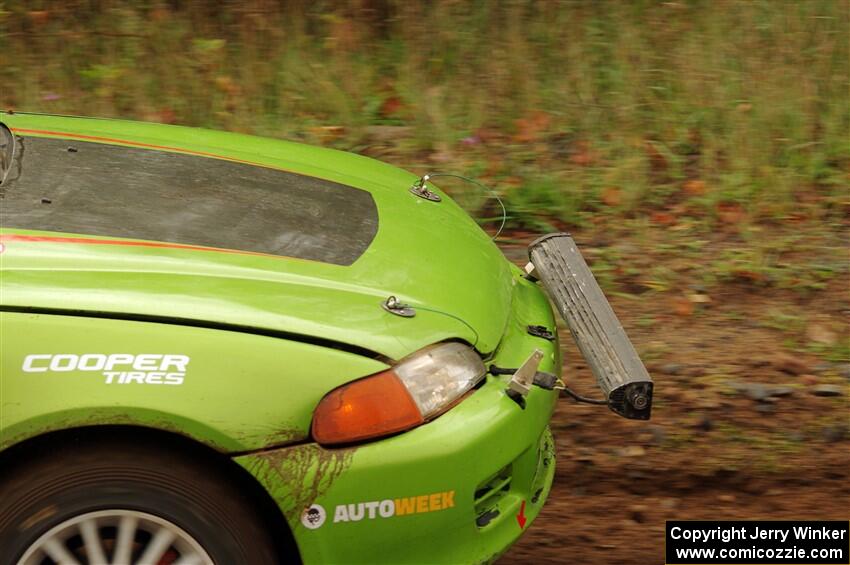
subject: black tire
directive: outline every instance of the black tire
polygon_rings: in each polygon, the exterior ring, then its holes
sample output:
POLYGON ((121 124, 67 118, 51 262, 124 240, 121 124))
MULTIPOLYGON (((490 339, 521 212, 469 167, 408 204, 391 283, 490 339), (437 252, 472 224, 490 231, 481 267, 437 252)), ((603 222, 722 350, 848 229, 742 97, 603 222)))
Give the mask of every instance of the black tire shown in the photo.
POLYGON ((244 498, 229 479, 205 458, 190 457, 163 446, 153 446, 146 442, 138 444, 109 440, 86 446, 66 446, 48 453, 42 453, 0 477, 0 563, 12 565, 46 532, 65 521, 90 512, 117 509, 142 512, 156 516, 178 526, 198 542, 214 562, 221 565, 240 564, 263 565, 277 563, 275 548, 265 527, 252 507, 252 500, 244 498))

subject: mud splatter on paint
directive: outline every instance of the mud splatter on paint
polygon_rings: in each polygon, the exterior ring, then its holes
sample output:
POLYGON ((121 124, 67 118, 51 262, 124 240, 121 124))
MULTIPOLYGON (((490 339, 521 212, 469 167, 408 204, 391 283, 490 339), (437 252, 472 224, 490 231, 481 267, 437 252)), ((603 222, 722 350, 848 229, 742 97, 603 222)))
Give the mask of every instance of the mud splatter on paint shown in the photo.
POLYGON ((325 449, 315 444, 307 444, 238 457, 236 461, 254 475, 272 494, 279 506, 291 523, 297 523, 303 510, 325 494, 333 484, 350 466, 356 448, 325 449))

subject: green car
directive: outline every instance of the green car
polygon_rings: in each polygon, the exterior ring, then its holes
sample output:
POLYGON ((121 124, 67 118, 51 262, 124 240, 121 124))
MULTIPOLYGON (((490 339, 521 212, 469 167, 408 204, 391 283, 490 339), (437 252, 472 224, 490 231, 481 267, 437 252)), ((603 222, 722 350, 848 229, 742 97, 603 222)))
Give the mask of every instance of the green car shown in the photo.
MULTIPOLYGON (((493 561, 521 536, 541 510, 553 480, 555 456, 548 424, 562 384, 556 322, 545 292, 547 242, 540 243, 539 278, 509 263, 484 231, 429 180, 361 156, 250 136, 157 124, 0 112, 0 519, 0 561, 13 564, 88 563, 210 564, 321 563, 468 563, 493 561)), ((605 402, 647 417, 652 383, 640 382, 637 389, 616 389, 605 402)))

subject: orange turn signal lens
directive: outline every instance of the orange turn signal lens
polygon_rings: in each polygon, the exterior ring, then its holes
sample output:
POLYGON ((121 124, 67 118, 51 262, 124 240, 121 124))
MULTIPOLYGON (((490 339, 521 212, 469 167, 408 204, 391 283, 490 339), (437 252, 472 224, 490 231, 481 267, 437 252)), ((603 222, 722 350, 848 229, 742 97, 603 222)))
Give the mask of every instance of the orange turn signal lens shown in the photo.
POLYGON ((410 429, 423 423, 424 419, 417 406, 407 389, 394 372, 390 370, 346 384, 328 393, 319 403, 315 411, 312 426, 312 435, 319 444, 342 444, 375 438, 410 429))

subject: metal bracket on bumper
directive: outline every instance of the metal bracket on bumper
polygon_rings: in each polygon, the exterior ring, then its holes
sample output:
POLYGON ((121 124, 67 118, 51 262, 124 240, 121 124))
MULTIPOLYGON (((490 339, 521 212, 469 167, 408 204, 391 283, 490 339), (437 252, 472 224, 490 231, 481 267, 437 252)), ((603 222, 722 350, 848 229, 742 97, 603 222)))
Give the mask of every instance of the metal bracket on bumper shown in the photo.
POLYGON ((652 380, 571 236, 563 233, 545 235, 529 245, 529 263, 526 269, 529 278, 540 280, 565 321, 577 345, 606 397, 609 409, 626 418, 645 420, 650 419, 653 388, 652 380))

